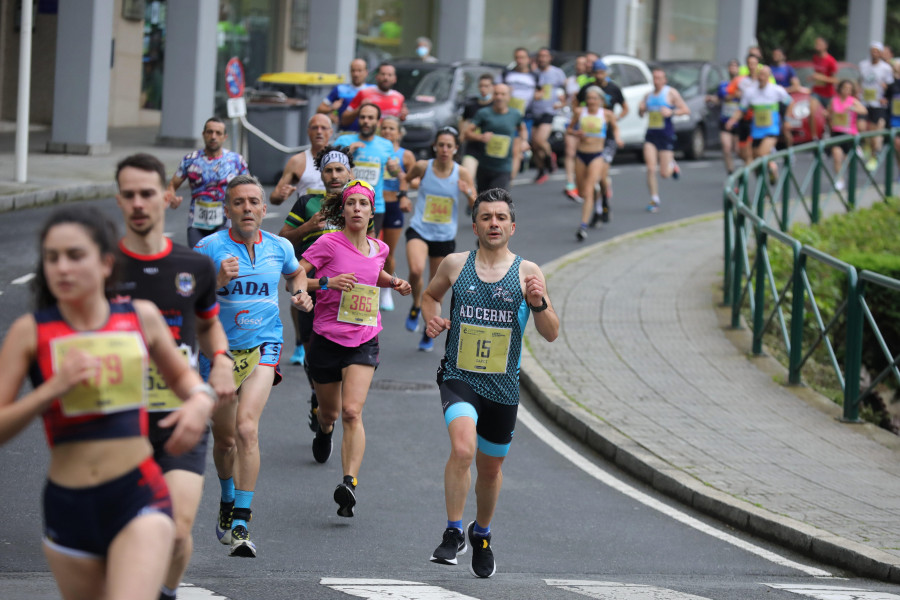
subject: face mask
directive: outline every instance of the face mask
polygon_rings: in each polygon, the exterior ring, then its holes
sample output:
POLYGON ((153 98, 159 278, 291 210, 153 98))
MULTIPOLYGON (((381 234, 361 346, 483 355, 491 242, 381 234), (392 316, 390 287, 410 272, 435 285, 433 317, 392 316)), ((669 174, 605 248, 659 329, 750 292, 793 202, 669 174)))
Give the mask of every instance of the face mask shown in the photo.
POLYGON ((424 58, 428 53, 428 48, 424 46, 421 46, 417 47, 416 52, 418 56, 424 58))
POLYGON ((491 100, 492 99, 492 95, 493 94, 489 93, 486 95, 481 96, 482 100, 486 102, 491 100))

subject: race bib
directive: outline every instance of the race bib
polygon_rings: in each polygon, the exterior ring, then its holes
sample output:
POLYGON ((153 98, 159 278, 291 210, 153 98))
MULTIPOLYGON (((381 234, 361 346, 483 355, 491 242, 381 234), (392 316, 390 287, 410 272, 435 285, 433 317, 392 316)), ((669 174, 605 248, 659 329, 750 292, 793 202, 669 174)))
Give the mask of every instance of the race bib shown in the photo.
POLYGON ((485 151, 486 155, 493 158, 504 159, 508 157, 510 148, 511 138, 508 136, 494 134, 486 144, 485 147, 485 151))
POLYGON ((754 108, 754 123, 757 128, 766 128, 771 127, 773 123, 772 112, 770 109, 762 108, 754 108))
POLYGON ((737 111, 739 107, 739 103, 734 101, 726 101, 722 107, 722 117, 729 118, 734 115, 737 111))
POLYGON ((544 84, 542 87, 542 96, 543 100, 547 101, 552 100, 553 88, 552 84, 544 84))
POLYGON ((600 117, 592 116, 586 116, 581 119, 581 124, 583 132, 588 135, 594 136, 598 136, 602 133, 604 121, 600 117))
POLYGON ((383 171, 383 180, 386 181, 393 181, 397 179, 397 177, 391 174, 386 164, 383 171))
POLYGON ((863 100, 868 103, 876 102, 878 96, 877 89, 871 88, 863 88, 863 100))
POLYGON ((248 378, 259 364, 261 356, 260 347, 246 350, 236 350, 231 352, 234 357, 233 376, 235 387, 239 388, 244 381, 248 378))
MULTIPOLYGON (((166 384, 161 374, 158 370, 155 364, 151 361, 147 372, 146 385, 148 404, 148 411, 153 412, 166 412, 178 409, 182 405, 182 401, 166 384)), ((186 348, 179 348, 180 353, 182 354, 186 363, 190 366, 190 351, 186 348)))
POLYGON ((849 124, 849 114, 845 112, 841 112, 839 113, 834 113, 832 116, 832 125, 836 127, 847 127, 849 124))
POLYGON ((900 116, 900 97, 894 97, 891 104, 892 110, 892 116, 900 116))
POLYGON ((319 195, 323 196, 327 193, 325 189, 320 189, 308 188, 306 193, 310 195, 319 195))
POLYGON ((147 352, 139 334, 135 332, 83 333, 53 340, 51 346, 54 372, 58 371, 67 352, 76 349, 101 360, 100 366, 92 380, 76 386, 60 398, 63 413, 70 417, 82 415, 115 413, 134 409, 144 405, 146 400, 146 391, 144 385, 144 375, 147 362, 147 352))
POLYGON ((378 287, 355 283, 352 290, 342 292, 340 306, 338 312, 337 320, 341 322, 373 327, 377 325, 380 289, 378 287))
POLYGON ((454 199, 449 197, 429 195, 426 195, 426 203, 424 209, 423 222, 437 224, 446 224, 451 222, 454 203, 454 199))
POLYGON ((509 107, 514 109, 520 112, 520 113, 524 114, 525 110, 526 103, 525 99, 515 97, 511 97, 509 101, 509 107))
POLYGON ((457 366, 462 370, 473 372, 497 374, 506 372, 511 332, 510 328, 499 328, 471 325, 463 322, 460 326, 460 332, 457 356, 457 366))
POLYGON ((354 178, 366 181, 374 187, 378 185, 382 169, 381 163, 376 161, 356 161, 353 168, 354 178))
POLYGON ((201 200, 196 201, 194 206, 192 227, 203 229, 214 229, 221 225, 225 222, 224 211, 224 206, 221 202, 215 201, 201 200))
POLYGON ((658 111, 652 111, 648 113, 649 117, 648 124, 648 129, 662 129, 664 126, 664 119, 662 113, 658 111))

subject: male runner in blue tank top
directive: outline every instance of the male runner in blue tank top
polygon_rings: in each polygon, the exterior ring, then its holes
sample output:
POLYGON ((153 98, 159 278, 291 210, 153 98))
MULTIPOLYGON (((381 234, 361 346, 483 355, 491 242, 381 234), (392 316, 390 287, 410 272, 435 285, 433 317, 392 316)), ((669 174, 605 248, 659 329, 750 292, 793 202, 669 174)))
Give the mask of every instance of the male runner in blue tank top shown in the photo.
POLYGON ((519 371, 523 331, 530 312, 535 314, 535 326, 542 337, 551 342, 558 336, 559 320, 549 301, 544 275, 535 263, 523 260, 508 249, 509 238, 515 233, 515 207, 507 190, 496 188, 480 193, 473 206, 473 229, 480 243, 477 251, 450 254, 442 262, 423 296, 422 310, 426 323, 426 334, 433 338, 448 329, 445 356, 438 371, 441 400, 452 448, 444 473, 447 523, 442 542, 430 557, 434 563, 455 565, 467 546, 462 520, 470 484, 470 467, 474 458, 477 472, 477 517, 467 527, 468 540, 473 548, 471 570, 476 577, 491 577, 496 569, 491 544, 490 526, 502 483, 501 467, 513 439, 519 396, 519 371), (452 290, 450 319, 441 317, 441 301, 448 290, 452 290))

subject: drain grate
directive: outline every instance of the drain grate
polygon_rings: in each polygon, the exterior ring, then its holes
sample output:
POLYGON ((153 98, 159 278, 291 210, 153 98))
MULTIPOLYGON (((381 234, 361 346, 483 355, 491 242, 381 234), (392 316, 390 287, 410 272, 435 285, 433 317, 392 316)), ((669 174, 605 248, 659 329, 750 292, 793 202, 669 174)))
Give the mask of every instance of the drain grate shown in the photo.
POLYGON ((437 391, 437 387, 436 383, 423 382, 419 381, 409 381, 385 379, 377 379, 371 384, 370 388, 375 390, 401 392, 426 392, 437 391))

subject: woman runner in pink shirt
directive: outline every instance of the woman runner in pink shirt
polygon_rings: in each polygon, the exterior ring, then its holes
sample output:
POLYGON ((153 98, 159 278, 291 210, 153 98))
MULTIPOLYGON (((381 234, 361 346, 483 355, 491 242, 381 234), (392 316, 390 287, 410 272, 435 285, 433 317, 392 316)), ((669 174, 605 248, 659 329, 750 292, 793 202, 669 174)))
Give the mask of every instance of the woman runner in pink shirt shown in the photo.
POLYGON ((307 280, 307 284, 318 285, 317 301, 308 360, 319 403, 317 432, 312 447, 315 461, 325 463, 331 455, 333 430, 339 415, 342 421, 343 435, 341 452, 343 480, 334 491, 334 499, 339 505, 337 515, 345 517, 354 517, 357 477, 365 449, 365 435, 361 415, 378 360, 378 332, 382 329, 379 308, 379 288, 390 288, 405 296, 411 293, 409 282, 394 277, 383 269, 389 248, 385 242, 366 236, 367 227, 374 214, 374 188, 364 180, 350 180, 341 194, 327 197, 322 208, 326 221, 338 224, 340 231, 323 235, 303 253, 300 263, 306 274, 315 269, 318 280, 307 280))
MULTIPOLYGON (((831 100, 828 110, 828 116, 832 133, 836 135, 858 135, 857 122, 858 115, 867 115, 867 108, 853 95, 855 84, 849 80, 842 80, 838 85, 836 94, 831 100)), ((850 140, 831 147, 836 180, 835 189, 839 191, 845 189, 841 171, 844 156, 855 150, 854 142, 850 140)))

